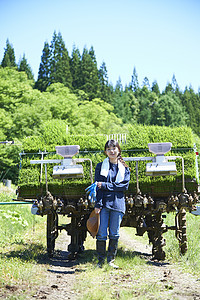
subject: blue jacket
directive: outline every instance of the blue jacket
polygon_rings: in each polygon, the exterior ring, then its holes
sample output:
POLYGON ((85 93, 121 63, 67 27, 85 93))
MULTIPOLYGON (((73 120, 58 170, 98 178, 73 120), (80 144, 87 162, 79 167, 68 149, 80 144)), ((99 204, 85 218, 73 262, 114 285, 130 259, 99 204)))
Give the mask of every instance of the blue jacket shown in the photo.
POLYGON ((115 210, 121 212, 125 213, 125 204, 124 191, 128 190, 129 183, 130 179, 130 173, 129 168, 126 167, 125 170, 124 180, 122 182, 118 183, 115 182, 116 177, 118 172, 118 164, 114 164, 110 163, 109 171, 107 177, 100 175, 101 170, 102 162, 97 164, 95 171, 95 181, 100 182, 102 182, 102 186, 100 190, 99 188, 97 191, 95 207, 100 208, 106 207, 106 208, 115 210))

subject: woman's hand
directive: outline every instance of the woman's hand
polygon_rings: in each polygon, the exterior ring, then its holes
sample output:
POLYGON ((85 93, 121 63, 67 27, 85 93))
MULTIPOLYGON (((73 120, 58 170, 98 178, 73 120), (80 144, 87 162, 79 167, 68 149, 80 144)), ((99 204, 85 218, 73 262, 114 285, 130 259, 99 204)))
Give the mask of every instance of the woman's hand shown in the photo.
POLYGON ((100 208, 96 208, 95 206, 95 213, 98 214, 100 213, 101 209, 100 208))
POLYGON ((100 190, 101 189, 102 183, 103 182, 97 182, 97 186, 100 190))

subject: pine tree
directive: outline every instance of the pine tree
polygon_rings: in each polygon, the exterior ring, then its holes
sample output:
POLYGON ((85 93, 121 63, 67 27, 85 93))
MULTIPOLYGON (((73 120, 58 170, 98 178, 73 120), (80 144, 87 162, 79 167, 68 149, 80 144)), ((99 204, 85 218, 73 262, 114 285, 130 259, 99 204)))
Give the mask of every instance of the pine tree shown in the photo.
POLYGON ((115 90, 113 96, 113 100, 114 112, 118 117, 122 119, 123 123, 127 123, 134 120, 131 108, 133 103, 133 99, 134 97, 133 92, 128 89, 128 87, 127 86, 123 92, 123 87, 121 81, 120 77, 116 84, 115 90))
POLYGON ((16 63, 14 49, 12 45, 10 44, 8 39, 7 38, 6 45, 6 46, 2 62, 1 61, 1 66, 4 67, 15 67, 17 66, 16 63))
POLYGON ((89 54, 92 59, 92 60, 97 67, 97 63, 95 53, 93 46, 92 45, 89 51, 89 54))
POLYGON ((58 83, 56 82, 63 83, 67 87, 71 89, 72 87, 72 77, 70 69, 70 59, 66 48, 64 42, 60 33, 58 35, 54 32, 50 47, 47 42, 45 42, 43 52, 39 69, 38 78, 35 87, 41 91, 45 91, 48 86, 53 83, 58 83))
POLYGON ((180 98, 181 97, 181 93, 176 79, 174 74, 173 73, 172 82, 172 88, 175 94, 180 98))
POLYGON ((26 57, 25 59, 25 54, 24 54, 22 59, 20 60, 19 64, 18 69, 20 72, 23 71, 27 74, 28 79, 33 80, 34 80, 34 78, 31 68, 28 63, 26 57))
POLYGON ((123 104, 122 103, 123 88, 120 76, 118 80, 116 83, 116 84, 113 95, 112 99, 112 103, 111 104, 113 105, 114 109, 114 113, 119 117, 120 117, 122 112, 121 112, 123 104))
POLYGON ((149 80, 146 76, 143 81, 142 87, 143 86, 144 87, 145 85, 148 89, 149 91, 150 89, 150 87, 149 80))
POLYGON ((200 131, 200 98, 199 94, 195 94, 195 93, 191 86, 189 89, 186 87, 184 92, 181 96, 182 105, 183 105, 185 109, 189 116, 188 119, 188 124, 192 129, 193 131, 199 135, 200 131))
POLYGON ((130 86, 130 88, 133 92, 137 92, 139 89, 138 75, 137 74, 136 69, 134 66, 132 78, 130 86))
POLYGON ((44 44, 43 53, 41 58, 41 62, 39 67, 38 78, 35 85, 35 88, 39 89, 41 91, 45 91, 48 86, 49 86, 50 82, 50 48, 48 43, 46 41, 44 44))
POLYGON ((145 84, 140 90, 137 96, 138 101, 139 105, 138 122, 141 124, 151 125, 152 113, 151 107, 152 105, 152 96, 151 98, 152 93, 145 84))
POLYGON ((101 95, 101 99, 102 99, 107 102, 110 102, 111 92, 108 82, 108 77, 107 70, 105 62, 104 61, 100 67, 99 72, 100 91, 101 95))
POLYGON ((152 86, 151 91, 155 93, 157 93, 155 94, 159 96, 160 94, 160 92, 159 87, 157 81, 154 81, 152 84, 152 86))
POLYGON ((70 60, 68 52, 65 46, 65 44, 62 38, 61 33, 56 34, 56 32, 54 32, 53 37, 50 48, 51 48, 50 70, 50 84, 58 82, 62 83, 67 87, 71 89, 72 87, 72 77, 70 69, 70 60))
POLYGON ((174 92, 178 89, 179 89, 176 78, 175 79, 175 74, 173 74, 172 81, 172 88, 174 92))
POLYGON ((100 84, 98 76, 98 72, 96 60, 93 49, 92 47, 88 53, 88 50, 84 47, 82 56, 81 65, 81 78, 82 84, 81 89, 87 93, 89 97, 90 100, 100 97, 100 84))
POLYGON ((81 79, 81 56, 79 51, 74 45, 72 52, 72 54, 70 62, 70 66, 72 78, 72 85, 75 90, 81 89, 80 88, 82 84, 81 79))
POLYGON ((120 76, 116 84, 115 89, 115 94, 117 94, 121 96, 122 96, 123 92, 123 87, 120 76))
POLYGON ((173 88, 171 83, 167 83, 167 85, 165 89, 163 94, 167 94, 169 92, 173 92, 173 88))

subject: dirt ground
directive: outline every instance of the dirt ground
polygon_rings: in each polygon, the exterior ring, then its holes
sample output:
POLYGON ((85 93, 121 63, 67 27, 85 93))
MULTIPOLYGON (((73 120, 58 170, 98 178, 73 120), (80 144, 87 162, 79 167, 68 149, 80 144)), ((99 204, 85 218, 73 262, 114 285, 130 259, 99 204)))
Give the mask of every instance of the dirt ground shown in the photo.
MULTIPOLYGON (((181 272, 178 268, 167 262, 151 261, 151 246, 145 246, 141 243, 135 240, 129 240, 126 235, 124 230, 121 228, 121 233, 120 242, 126 246, 128 250, 139 252, 143 258, 149 262, 150 270, 149 276, 154 277, 154 279, 157 283, 161 283, 169 287, 169 290, 163 299, 178 299, 182 300, 186 299, 188 300, 192 299, 195 300, 200 299, 200 278, 196 278, 190 274, 181 272)), ((47 278, 48 286, 40 286, 34 296, 29 299, 42 299, 55 300, 77 299, 79 295, 74 292, 73 287, 76 280, 76 275, 78 271, 78 266, 76 261, 67 261, 66 242, 67 238, 69 243, 69 236, 68 238, 65 232, 66 238, 60 235, 56 242, 56 249, 57 249, 55 258, 51 259, 51 264, 46 274, 47 278)))
POLYGON ((56 241, 55 252, 56 250, 55 256, 51 259, 51 263, 48 270, 46 275, 47 277, 48 286, 40 286, 34 296, 29 299, 41 299, 56 300, 77 299, 78 295, 73 291, 73 287, 76 280, 76 272, 78 271, 77 266, 77 261, 71 261, 67 259, 67 246, 70 242, 70 238, 64 230, 59 236, 56 241))
MULTIPOLYGON (((152 260, 151 250, 151 246, 142 244, 136 240, 130 240, 123 228, 121 228, 120 243, 124 245, 128 251, 137 252, 142 258, 146 260, 148 266, 148 270, 145 275, 145 278, 139 279, 148 280, 154 284, 158 284, 164 288, 160 290, 159 299, 166 300, 196 300, 200 299, 200 279, 187 273, 184 273, 178 269, 178 267, 165 261, 161 262, 152 260)), ((47 284, 39 285, 33 296, 26 296, 26 300, 31 299, 63 300, 70 299, 75 300, 80 299, 80 295, 74 290, 74 286, 79 269, 78 260, 70 261, 67 258, 67 246, 70 242, 70 239, 64 230, 56 240, 56 252, 54 256, 51 260, 45 261, 49 266, 45 275, 47 284)), ((0 299, 11 299, 10 297, 13 292, 19 291, 19 287, 16 287, 16 290, 12 290, 13 287, 8 286, 6 291, 2 294, 0 292, 0 299)), ((131 282, 132 286, 138 283, 136 282, 131 282)), ((153 300, 158 298, 149 298, 145 298, 153 300)), ((22 299, 20 298, 11 298, 14 299, 22 299)), ((136 297, 133 299, 141 299, 136 297)), ((30 287, 31 291, 33 287, 30 287)))
POLYGON ((161 282, 165 285, 169 287, 169 292, 168 298, 162 298, 168 300, 174 299, 179 300, 195 300, 200 299, 200 278, 193 276, 188 273, 184 273, 176 266, 165 261, 164 262, 156 261, 151 260, 151 246, 149 245, 143 246, 145 245, 135 240, 128 240, 122 228, 120 238, 122 243, 127 246, 128 249, 134 249, 134 251, 140 252, 143 258, 148 259, 151 269, 150 276, 154 276, 154 277, 158 283, 161 282))

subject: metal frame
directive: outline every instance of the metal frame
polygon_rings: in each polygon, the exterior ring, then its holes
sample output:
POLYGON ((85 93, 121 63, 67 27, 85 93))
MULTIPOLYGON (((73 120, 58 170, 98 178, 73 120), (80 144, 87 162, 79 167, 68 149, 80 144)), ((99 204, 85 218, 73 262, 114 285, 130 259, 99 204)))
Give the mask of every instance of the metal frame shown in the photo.
MULTIPOLYGON (((151 156, 153 157, 126 157, 122 159, 125 161, 136 161, 136 180, 137 188, 137 192, 138 194, 140 190, 139 187, 138 170, 138 162, 141 161, 153 161, 155 158, 155 156, 151 156)), ((182 191, 184 194, 185 190, 185 185, 184 168, 184 161, 183 157, 179 156, 165 156, 166 159, 173 160, 177 160, 175 159, 180 158, 182 161, 182 191)))
MULTIPOLYGON (((40 160, 30 160, 30 164, 41 164, 41 175, 42 173, 42 167, 44 163, 45 165, 45 177, 46 187, 46 191, 48 191, 47 173, 47 167, 46 165, 50 163, 55 164, 61 163, 64 160, 62 159, 48 159, 46 160, 42 159, 40 160)), ((90 177, 91 183, 93 183, 93 179, 92 164, 92 160, 88 158, 75 158, 77 159, 72 159, 73 162, 77 163, 81 163, 87 161, 91 162, 90 163, 90 177)))

